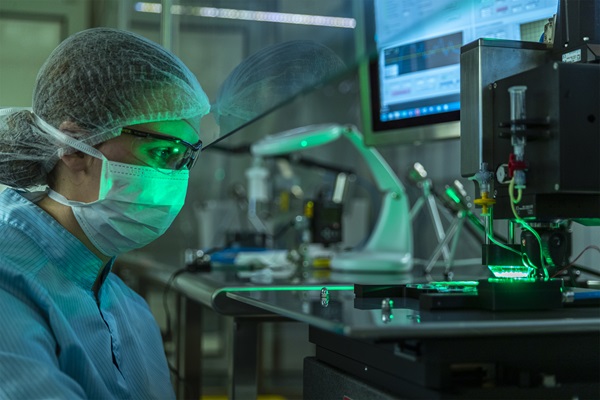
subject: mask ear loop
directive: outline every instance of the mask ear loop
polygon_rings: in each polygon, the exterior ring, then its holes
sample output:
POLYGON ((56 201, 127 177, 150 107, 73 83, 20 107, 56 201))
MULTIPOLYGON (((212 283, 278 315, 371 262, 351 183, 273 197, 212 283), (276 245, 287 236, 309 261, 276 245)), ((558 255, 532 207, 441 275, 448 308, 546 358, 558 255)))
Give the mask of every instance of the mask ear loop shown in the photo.
MULTIPOLYGON (((33 113, 35 123, 38 128, 66 145, 84 153, 102 160, 107 160, 105 156, 97 149, 66 134, 49 124, 38 116, 37 114, 33 113)), ((57 152, 58 159, 66 154, 66 148, 59 148, 57 152)))
POLYGON ((21 111, 27 111, 32 112, 32 108, 30 107, 10 107, 8 108, 1 108, 0 111, 0 116, 2 116, 14 113, 21 111))
MULTIPOLYGON (((46 122, 33 112, 34 120, 37 128, 70 147, 102 160, 107 160, 105 156, 99 151, 93 147, 86 144, 62 132, 46 122)), ((48 191, 48 196, 54 200, 64 205, 71 206, 84 206, 98 202, 85 203, 77 201, 73 201, 69 200, 61 194, 50 189, 48 191)), ((65 148, 60 148, 56 150, 58 158, 60 158, 67 153, 65 148)), ((47 168, 49 163, 47 163, 45 167, 47 168)))

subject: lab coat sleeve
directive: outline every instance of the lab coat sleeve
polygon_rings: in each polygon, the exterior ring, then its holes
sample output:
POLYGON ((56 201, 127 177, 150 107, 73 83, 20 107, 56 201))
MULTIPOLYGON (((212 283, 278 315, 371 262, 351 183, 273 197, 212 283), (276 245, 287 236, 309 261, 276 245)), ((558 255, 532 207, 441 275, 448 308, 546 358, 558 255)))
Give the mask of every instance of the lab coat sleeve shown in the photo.
POLYGON ((35 304, 15 291, 10 293, 0 287, 0 320, 3 326, 0 338, 0 399, 82 399, 86 398, 85 393, 78 383, 60 370, 57 354, 60 350, 52 334, 48 323, 44 319, 44 312, 35 304))

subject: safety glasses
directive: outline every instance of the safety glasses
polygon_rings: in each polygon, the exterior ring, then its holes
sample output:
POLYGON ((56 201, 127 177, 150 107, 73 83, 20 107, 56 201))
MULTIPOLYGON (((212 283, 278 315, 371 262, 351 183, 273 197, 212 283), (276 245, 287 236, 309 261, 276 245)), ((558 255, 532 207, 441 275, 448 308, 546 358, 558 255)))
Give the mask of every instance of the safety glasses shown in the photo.
POLYGON ((121 133, 135 136, 137 140, 132 143, 132 151, 136 157, 145 163, 155 168, 175 170, 187 169, 189 170, 193 167, 202 148, 202 141, 193 144, 172 136, 166 136, 148 132, 127 128, 122 128, 121 133))

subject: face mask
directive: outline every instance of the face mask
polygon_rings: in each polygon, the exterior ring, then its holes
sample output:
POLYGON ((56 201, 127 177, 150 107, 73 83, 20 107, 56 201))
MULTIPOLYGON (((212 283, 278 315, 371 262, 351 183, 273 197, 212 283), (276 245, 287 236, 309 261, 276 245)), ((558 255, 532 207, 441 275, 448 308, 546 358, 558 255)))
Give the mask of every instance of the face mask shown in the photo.
POLYGON ((113 256, 145 246, 162 235, 171 224, 183 206, 187 189, 189 174, 189 170, 160 170, 149 167, 119 163, 108 160, 96 149, 59 132, 52 132, 70 146, 102 160, 102 167, 98 200, 90 203, 71 201, 60 194, 51 190, 48 193, 49 197, 60 203, 71 207, 76 218, 87 237, 98 250, 108 256, 113 256))

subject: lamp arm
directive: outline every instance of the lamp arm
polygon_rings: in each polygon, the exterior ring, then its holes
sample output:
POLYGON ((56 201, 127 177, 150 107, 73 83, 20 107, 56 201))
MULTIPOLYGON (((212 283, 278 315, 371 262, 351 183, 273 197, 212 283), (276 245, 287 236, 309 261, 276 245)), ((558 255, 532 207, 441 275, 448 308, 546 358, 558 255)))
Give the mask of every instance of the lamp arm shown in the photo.
POLYGON ((397 176, 390 166, 376 149, 364 145, 363 136, 357 129, 357 128, 351 125, 347 125, 343 131, 344 136, 351 142, 352 142, 364 159, 373 175, 376 184, 381 191, 392 191, 404 195, 404 188, 397 176))
POLYGON ((371 251, 398 252, 404 258, 403 262, 412 264, 412 251, 413 247, 412 232, 409 203, 404 187, 390 166, 376 149, 364 145, 362 134, 353 125, 347 125, 343 131, 344 136, 353 144, 362 156, 370 169, 378 188, 384 193, 380 212, 373 231, 364 249, 371 251))

